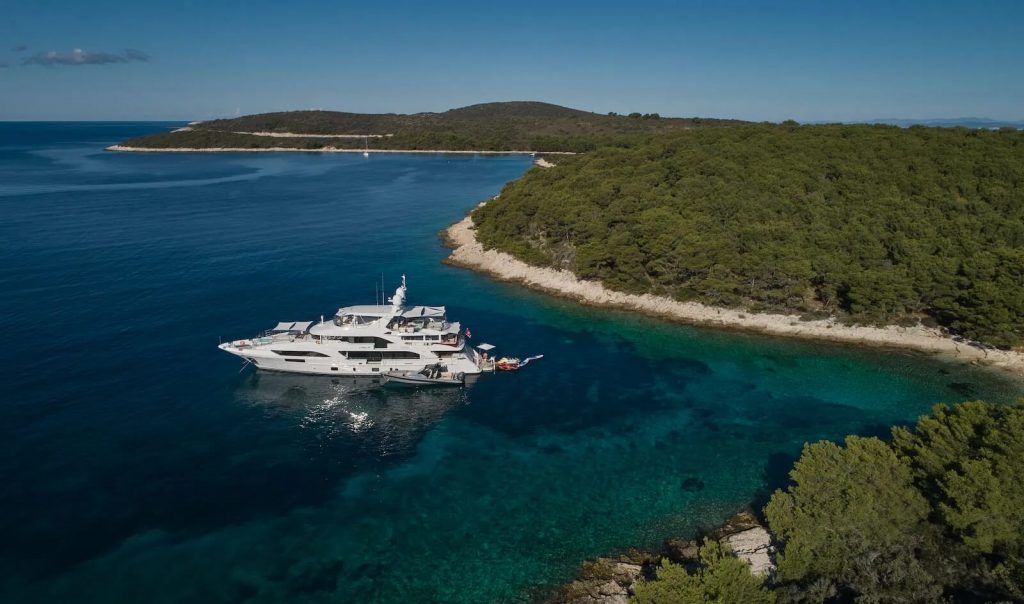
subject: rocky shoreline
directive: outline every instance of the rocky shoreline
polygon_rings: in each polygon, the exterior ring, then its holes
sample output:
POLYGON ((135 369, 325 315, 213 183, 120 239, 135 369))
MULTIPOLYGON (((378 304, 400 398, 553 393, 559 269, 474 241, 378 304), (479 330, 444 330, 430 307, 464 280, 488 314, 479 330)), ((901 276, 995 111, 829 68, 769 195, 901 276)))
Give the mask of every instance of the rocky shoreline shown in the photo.
POLYGON ((445 154, 468 155, 571 155, 575 153, 551 151, 539 152, 523 150, 493 151, 489 150, 427 150, 393 149, 337 148, 330 146, 311 149, 291 147, 244 148, 238 147, 171 147, 167 148, 147 147, 135 147, 116 144, 106 147, 105 151, 120 152, 166 153, 249 153, 272 152, 327 153, 354 153, 361 154, 365 152, 372 154, 445 154))
POLYGON ((699 549, 703 538, 713 539, 727 546, 733 555, 747 563, 753 574, 771 580, 775 572, 774 556, 776 549, 769 533, 752 513, 745 511, 737 514, 723 525, 698 539, 667 539, 659 551, 654 552, 632 549, 618 556, 601 557, 583 562, 576 579, 558 588, 542 601, 546 604, 627 604, 634 593, 634 586, 638 581, 653 579, 657 568, 664 559, 692 570, 699 566, 699 549))
POLYGON ((597 281, 582 280, 570 271, 530 265, 506 253, 484 247, 476 238, 473 220, 472 213, 449 227, 443 235, 452 250, 447 263, 483 272, 502 280, 520 283, 528 287, 591 305, 620 308, 691 324, 736 329, 780 336, 814 339, 881 347, 909 349, 966 362, 998 368, 1019 377, 1024 375, 1024 353, 987 348, 919 324, 912 327, 847 325, 832 319, 802 320, 799 316, 767 313, 759 313, 727 308, 719 308, 695 302, 684 302, 649 294, 637 295, 610 290, 597 281))

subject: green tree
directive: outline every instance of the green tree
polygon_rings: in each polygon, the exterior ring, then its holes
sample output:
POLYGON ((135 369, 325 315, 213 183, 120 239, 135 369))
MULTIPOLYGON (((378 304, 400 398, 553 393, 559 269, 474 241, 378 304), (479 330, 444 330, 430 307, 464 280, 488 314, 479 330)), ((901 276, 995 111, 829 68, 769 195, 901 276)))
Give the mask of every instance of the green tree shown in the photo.
POLYGON ((921 417, 913 429, 897 428, 893 431, 894 447, 912 469, 919 488, 930 500, 932 516, 949 539, 948 555, 970 562, 960 564, 958 581, 977 590, 989 592, 991 596, 1024 599, 1024 482, 1024 405, 993 405, 979 400, 950 407, 942 405, 934 407, 932 416, 921 417))
POLYGON ((728 604, 773 604, 776 599, 775 594, 764 587, 762 579, 753 575, 746 563, 730 555, 727 549, 716 541, 706 538, 700 550, 700 568, 691 575, 684 567, 664 560, 657 570, 657 579, 653 581, 642 580, 634 585, 635 595, 632 601, 636 604, 701 604, 705 603, 728 604))
POLYGON ((783 546, 778 559, 778 573, 782 581, 824 593, 848 593, 866 601, 933 601, 942 593, 943 584, 930 574, 925 562, 932 532, 927 523, 929 508, 927 500, 914 488, 911 466, 880 439, 850 436, 843 447, 829 441, 807 445, 790 475, 795 484, 786 491, 776 491, 765 510, 770 529, 783 546))

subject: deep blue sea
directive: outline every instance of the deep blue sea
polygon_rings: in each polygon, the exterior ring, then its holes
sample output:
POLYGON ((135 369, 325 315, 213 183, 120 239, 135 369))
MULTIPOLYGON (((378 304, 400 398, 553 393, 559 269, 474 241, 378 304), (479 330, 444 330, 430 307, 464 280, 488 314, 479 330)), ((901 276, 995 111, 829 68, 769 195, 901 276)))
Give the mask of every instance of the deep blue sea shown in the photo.
POLYGON ((1020 383, 987 371, 899 353, 797 342, 687 327, 616 312, 584 308, 446 265, 438 231, 531 167, 525 157, 299 154, 114 154, 102 148, 124 138, 172 127, 161 123, 0 123, 0 328, 7 338, 0 348, 0 602, 503 602, 528 600, 573 574, 581 559, 632 546, 646 546, 717 523, 780 484, 804 442, 850 434, 883 434, 892 423, 911 421, 934 403, 976 398, 1011 400, 1024 393, 1020 383), (216 348, 219 338, 245 338, 282 320, 311 320, 350 303, 372 303, 381 274, 389 291, 406 272, 412 303, 448 305, 449 315, 507 354, 546 356, 517 374, 483 376, 467 390, 395 391, 349 380, 256 373, 216 348))

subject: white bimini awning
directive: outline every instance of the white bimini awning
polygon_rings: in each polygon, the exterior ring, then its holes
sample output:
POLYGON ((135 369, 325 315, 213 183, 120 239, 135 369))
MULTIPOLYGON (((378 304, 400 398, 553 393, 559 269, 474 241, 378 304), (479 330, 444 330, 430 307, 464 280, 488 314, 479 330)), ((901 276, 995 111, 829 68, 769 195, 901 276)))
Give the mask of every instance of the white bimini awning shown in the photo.
POLYGON ((415 306, 403 312, 401 316, 404 318, 419 318, 423 317, 430 318, 442 318, 445 314, 445 307, 423 306, 415 306))
POLYGON ((478 345, 477 344, 476 348, 484 351, 488 351, 492 350, 497 347, 496 346, 486 343, 482 343, 478 345))

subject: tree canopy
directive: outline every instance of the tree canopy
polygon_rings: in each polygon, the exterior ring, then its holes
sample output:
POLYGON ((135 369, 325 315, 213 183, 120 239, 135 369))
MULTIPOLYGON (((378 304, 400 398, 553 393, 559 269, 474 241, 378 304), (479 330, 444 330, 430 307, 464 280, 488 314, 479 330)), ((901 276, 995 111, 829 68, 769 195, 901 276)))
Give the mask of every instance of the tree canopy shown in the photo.
POLYGON ((656 581, 638 581, 634 586, 635 591, 634 604, 703 604, 707 603, 726 604, 775 604, 775 594, 764 587, 762 579, 753 575, 746 563, 730 555, 726 547, 714 540, 706 539, 700 550, 700 567, 693 573, 688 573, 685 567, 663 560, 656 572, 656 581))
POLYGON ((498 199, 473 213, 481 242, 531 263, 565 268, 614 289, 759 310, 777 310, 877 324, 924 321, 991 345, 1009 347, 1024 345, 1024 132, 853 125, 800 126, 786 123, 686 130, 653 136, 628 148, 608 147, 560 161, 555 169, 533 170, 505 187, 498 199))
POLYGON ((960 601, 1024 600, 1024 485, 1024 404, 1002 406, 976 401, 953 407, 937 406, 932 416, 922 417, 914 428, 895 427, 891 444, 875 438, 848 437, 845 447, 826 442, 807 445, 790 475, 794 485, 775 493, 765 509, 766 520, 783 550, 778 557, 778 593, 794 601, 935 602, 947 597, 960 601))
POLYGON ((933 601, 941 594, 942 588, 932 578, 918 553, 926 548, 928 502, 913 486, 911 469, 887 444, 876 438, 849 437, 844 448, 830 442, 808 445, 790 475, 795 484, 789 491, 775 493, 765 511, 774 535, 787 546, 777 558, 780 580, 821 589, 821 579, 829 581, 827 595, 843 589, 891 601, 933 601))
POLYGON ((763 512, 777 548, 775 571, 766 578, 757 577, 721 543, 705 538, 695 569, 662 559, 654 578, 635 582, 633 604, 722 603, 898 603, 1024 601, 1024 430, 1024 400, 1015 405, 997 405, 974 400, 951 408, 940 404, 911 427, 894 427, 891 440, 850 436, 841 444, 824 441, 806 445, 790 473, 791 485, 774 493, 763 512))

